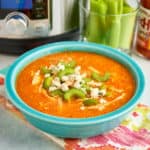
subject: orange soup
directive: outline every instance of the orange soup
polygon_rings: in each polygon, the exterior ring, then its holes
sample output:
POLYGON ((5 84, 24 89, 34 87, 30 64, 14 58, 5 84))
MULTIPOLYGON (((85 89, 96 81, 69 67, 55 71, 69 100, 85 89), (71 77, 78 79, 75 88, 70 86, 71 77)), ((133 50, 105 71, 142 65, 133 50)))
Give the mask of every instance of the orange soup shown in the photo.
POLYGON ((34 61, 25 67, 19 74, 16 81, 16 88, 17 92, 21 99, 31 107, 41 112, 52 115, 57 116, 71 118, 82 118, 98 116, 104 114, 111 112, 119 108, 129 101, 133 95, 135 90, 135 81, 132 75, 128 70, 128 69, 119 63, 107 57, 92 53, 82 52, 63 52, 45 56, 34 61))

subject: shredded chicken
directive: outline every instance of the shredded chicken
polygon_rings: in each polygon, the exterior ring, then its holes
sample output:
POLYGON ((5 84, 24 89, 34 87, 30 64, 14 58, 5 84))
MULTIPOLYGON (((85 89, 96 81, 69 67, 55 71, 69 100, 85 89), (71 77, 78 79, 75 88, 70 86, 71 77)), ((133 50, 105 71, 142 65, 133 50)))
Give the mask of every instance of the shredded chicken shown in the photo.
POLYGON ((91 66, 89 66, 88 69, 94 72, 99 73, 100 73, 98 70, 91 66))
POLYGON ((123 90, 122 89, 118 89, 114 87, 110 87, 111 90, 119 93, 123 92, 123 90))
POLYGON ((40 75, 35 74, 32 81, 32 85, 38 85, 41 81, 42 80, 40 75))

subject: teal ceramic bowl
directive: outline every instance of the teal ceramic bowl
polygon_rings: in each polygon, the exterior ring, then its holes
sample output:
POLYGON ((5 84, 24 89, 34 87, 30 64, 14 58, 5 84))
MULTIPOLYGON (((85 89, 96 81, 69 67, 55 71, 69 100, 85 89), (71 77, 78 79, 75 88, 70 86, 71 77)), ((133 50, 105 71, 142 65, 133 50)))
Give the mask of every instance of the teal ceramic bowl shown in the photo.
POLYGON ((10 67, 7 73, 6 78, 5 84, 6 90, 8 97, 13 104, 20 110, 28 121, 34 126, 41 130, 59 137, 70 138, 83 138, 97 135, 102 133, 107 132, 116 127, 117 127, 127 114, 136 106, 140 99, 140 97, 144 89, 145 82, 143 73, 137 63, 130 57, 116 50, 109 47, 103 46, 98 44, 78 42, 60 42, 46 45, 39 47, 27 52, 18 58, 10 67), (107 56, 119 62, 128 68, 131 72, 135 79, 136 83, 136 90, 134 96, 125 105, 113 112, 100 116, 88 118, 76 119, 64 118, 48 115, 40 112, 32 108, 22 101, 18 95, 15 88, 15 84, 18 73, 28 64, 34 60, 44 56, 50 54, 66 51, 66 50, 73 51, 82 51, 95 53, 107 56))

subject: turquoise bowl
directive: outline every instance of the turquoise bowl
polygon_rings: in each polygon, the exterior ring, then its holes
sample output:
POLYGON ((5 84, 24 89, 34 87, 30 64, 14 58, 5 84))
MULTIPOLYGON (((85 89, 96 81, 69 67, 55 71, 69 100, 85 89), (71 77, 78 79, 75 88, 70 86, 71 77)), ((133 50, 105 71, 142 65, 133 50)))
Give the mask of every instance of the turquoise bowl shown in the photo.
POLYGON ((57 43, 49 44, 36 48, 25 53, 16 60, 10 67, 6 75, 5 85, 7 94, 10 100, 23 114, 28 121, 34 126, 43 131, 54 135, 59 137, 68 138, 84 138, 97 135, 102 133, 107 132, 116 127, 117 127, 127 114, 136 106, 139 101, 144 89, 145 83, 144 76, 141 69, 135 61, 129 56, 117 50, 104 46, 97 44, 92 43, 76 42, 59 42, 57 43), (28 64, 37 59, 46 55, 60 52, 67 51, 82 51, 95 53, 109 57, 117 61, 125 66, 129 69, 133 76, 136 82, 136 89, 134 94, 132 98, 125 105, 113 112, 103 115, 95 117, 87 118, 80 118, 82 119, 73 118, 75 119, 58 117, 42 113, 32 108, 22 101, 18 95, 15 88, 15 84, 18 73, 28 64))

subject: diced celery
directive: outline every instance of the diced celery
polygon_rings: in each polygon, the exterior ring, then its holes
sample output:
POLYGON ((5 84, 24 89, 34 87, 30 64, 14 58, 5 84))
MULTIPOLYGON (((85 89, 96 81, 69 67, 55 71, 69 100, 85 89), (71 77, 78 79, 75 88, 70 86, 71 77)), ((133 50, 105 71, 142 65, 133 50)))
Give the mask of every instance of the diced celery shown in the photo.
POLYGON ((44 66, 42 67, 41 68, 41 72, 44 74, 51 73, 51 71, 48 67, 44 66))
POLYGON ((94 99, 87 99, 83 101, 84 106, 88 106, 97 105, 98 104, 98 100, 94 99))
POLYGON ((52 82, 53 77, 52 79, 52 77, 48 77, 44 79, 43 83, 43 87, 44 89, 48 89, 50 86, 52 82))
POLYGON ((110 73, 108 72, 106 72, 103 76, 95 72, 92 72, 92 73, 91 77, 95 80, 100 82, 104 82, 108 80, 109 80, 110 76, 110 73))
POLYGON ((64 100, 68 101, 72 99, 73 97, 82 98, 80 99, 85 98, 85 94, 82 90, 74 88, 70 89, 69 90, 65 92, 64 96, 64 100))
POLYGON ((62 90, 58 89, 57 90, 51 91, 50 95, 51 93, 51 96, 58 96, 63 97, 64 96, 64 92, 62 90))

